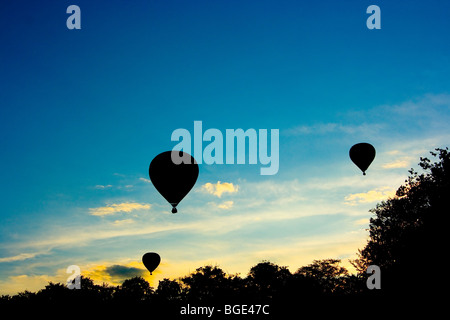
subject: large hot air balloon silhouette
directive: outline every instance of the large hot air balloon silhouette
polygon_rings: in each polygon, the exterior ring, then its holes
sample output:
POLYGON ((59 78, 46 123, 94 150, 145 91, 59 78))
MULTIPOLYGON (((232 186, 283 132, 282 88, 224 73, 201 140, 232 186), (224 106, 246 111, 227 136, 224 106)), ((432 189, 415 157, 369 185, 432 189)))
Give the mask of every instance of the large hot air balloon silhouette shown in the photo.
POLYGON ((368 143, 359 143, 354 145, 350 148, 349 155, 351 159, 360 169, 363 173, 363 175, 366 175, 365 171, 366 171, 374 159, 376 154, 375 148, 370 144, 368 143))
POLYGON ((177 211, 176 207, 179 203, 188 193, 194 185, 198 177, 199 171, 198 164, 192 156, 182 151, 166 151, 156 156, 151 162, 149 168, 149 175, 152 182, 156 189, 172 206, 172 213, 176 213, 177 211), (183 163, 177 164, 172 161, 172 155, 179 159, 183 159, 183 163))
POLYGON ((145 253, 142 258, 142 261, 145 267, 149 270, 150 274, 157 268, 160 263, 161 259, 158 253, 150 252, 149 253, 145 253))

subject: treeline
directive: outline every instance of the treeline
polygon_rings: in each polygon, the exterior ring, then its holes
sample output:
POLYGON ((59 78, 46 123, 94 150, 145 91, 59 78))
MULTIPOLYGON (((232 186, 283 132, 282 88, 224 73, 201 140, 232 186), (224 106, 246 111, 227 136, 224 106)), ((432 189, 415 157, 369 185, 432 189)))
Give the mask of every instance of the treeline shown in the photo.
POLYGON ((358 258, 351 262, 358 271, 354 276, 335 259, 318 260, 291 273, 288 269, 265 260, 252 267, 245 277, 227 274, 219 266, 204 266, 187 276, 176 280, 164 279, 153 289, 143 278, 137 277, 126 280, 120 286, 96 285, 91 279, 82 277, 80 290, 69 290, 64 284, 50 283, 43 289, 35 293, 25 291, 13 296, 5 295, 0 298, 0 306, 55 305, 101 305, 109 305, 113 308, 123 305, 146 306, 155 312, 179 314, 180 306, 188 304, 200 305, 225 304, 270 304, 272 315, 283 311, 291 315, 300 310, 332 312, 331 304, 339 309, 348 306, 354 311, 356 307, 379 310, 383 307, 392 310, 404 310, 402 303, 407 302, 406 309, 412 306, 416 308, 444 294, 443 259, 448 250, 448 240, 447 235, 450 192, 450 155, 447 148, 430 152, 436 161, 420 157, 421 174, 412 169, 404 185, 399 187, 395 197, 381 202, 371 211, 374 216, 370 219, 369 238, 366 246, 358 252, 358 258), (366 271, 369 265, 377 265, 381 271, 381 289, 368 290, 366 283, 368 275, 366 271))
MULTIPOLYGON (((13 296, 3 295, 0 299, 0 308, 10 307, 27 312, 30 308, 44 312, 43 310, 75 310, 79 308, 97 310, 99 315, 111 315, 150 310, 152 315, 165 316, 172 318, 182 317, 181 313, 182 307, 211 306, 222 309, 224 305, 267 305, 266 311, 270 311, 269 315, 259 314, 260 317, 276 319, 284 314, 293 312, 293 308, 301 307, 302 312, 317 307, 318 303, 332 302, 373 295, 366 287, 366 274, 350 275, 348 270, 340 265, 341 261, 334 259, 316 260, 310 265, 298 269, 295 273, 291 273, 287 267, 277 265, 268 261, 261 262, 251 268, 247 276, 228 274, 218 266, 204 266, 187 276, 177 279, 162 279, 156 288, 150 286, 148 282, 140 276, 125 280, 120 286, 112 286, 105 283, 101 285, 95 284, 92 279, 81 276, 81 289, 70 289, 64 284, 51 282, 38 292, 23 291, 13 296)), ((237 319, 246 318, 241 314, 235 315, 237 319)), ((226 315, 216 314, 214 318, 226 315)), ((229 319, 234 315, 229 315, 225 318, 229 319)), ((245 315, 256 317, 256 315, 245 315)))
POLYGON ((201 267, 189 275, 175 280, 167 279, 161 280, 156 288, 150 286, 148 282, 140 276, 125 280, 120 286, 112 286, 105 283, 101 285, 95 284, 92 279, 81 276, 81 289, 68 289, 65 284, 51 282, 44 288, 36 292, 23 291, 14 296, 4 295, 1 298, 2 303, 25 303, 30 302, 43 303, 47 301, 57 302, 83 300, 100 303, 117 302, 131 302, 135 303, 152 302, 173 302, 212 303, 219 301, 237 302, 242 301, 268 301, 276 299, 285 299, 289 296, 316 296, 349 295, 366 291, 365 275, 350 275, 347 269, 339 265, 342 261, 335 259, 317 260, 307 266, 299 268, 293 275, 287 267, 280 266, 268 261, 264 261, 252 267, 246 277, 226 273, 218 266, 207 266, 201 267))

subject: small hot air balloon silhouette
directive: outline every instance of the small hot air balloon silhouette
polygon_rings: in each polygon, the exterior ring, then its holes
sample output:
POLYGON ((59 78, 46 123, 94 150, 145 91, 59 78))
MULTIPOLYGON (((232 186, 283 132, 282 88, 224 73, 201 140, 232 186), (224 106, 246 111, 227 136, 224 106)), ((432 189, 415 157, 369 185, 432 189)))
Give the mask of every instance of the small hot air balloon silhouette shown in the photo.
POLYGON ((145 267, 149 270, 150 274, 157 268, 160 263, 161 259, 158 253, 150 252, 149 253, 145 253, 142 258, 142 261, 145 267))
POLYGON ((354 164, 358 166, 363 173, 363 175, 366 175, 365 171, 366 171, 374 159, 376 154, 376 150, 371 144, 367 143, 359 143, 354 145, 350 149, 349 154, 350 158, 354 163, 354 164))
POLYGON ((166 151, 156 156, 151 162, 149 168, 149 175, 153 184, 157 190, 172 206, 172 213, 176 213, 177 211, 176 207, 179 203, 189 192, 195 184, 199 173, 199 168, 197 163, 191 155, 182 151, 166 151), (183 159, 183 161, 179 164, 174 163, 173 159, 183 159))

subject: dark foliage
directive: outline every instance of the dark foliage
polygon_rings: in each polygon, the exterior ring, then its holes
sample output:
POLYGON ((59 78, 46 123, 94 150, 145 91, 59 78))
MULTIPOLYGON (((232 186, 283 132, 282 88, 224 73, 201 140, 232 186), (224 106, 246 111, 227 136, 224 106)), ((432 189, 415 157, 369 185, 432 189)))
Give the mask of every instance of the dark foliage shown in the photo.
POLYGON ((447 149, 437 149, 430 154, 439 160, 433 163, 427 158, 420 158, 419 165, 424 172, 420 174, 413 169, 409 171, 410 175, 403 185, 398 188, 395 198, 383 201, 370 211, 376 216, 370 220, 370 238, 365 248, 359 251, 359 258, 353 262, 362 275, 370 264, 378 265, 383 271, 383 293, 394 295, 401 294, 411 296, 416 296, 436 294, 442 285, 437 262, 446 252, 448 241, 446 235, 447 223, 449 210, 448 199, 450 199, 450 155, 447 149))

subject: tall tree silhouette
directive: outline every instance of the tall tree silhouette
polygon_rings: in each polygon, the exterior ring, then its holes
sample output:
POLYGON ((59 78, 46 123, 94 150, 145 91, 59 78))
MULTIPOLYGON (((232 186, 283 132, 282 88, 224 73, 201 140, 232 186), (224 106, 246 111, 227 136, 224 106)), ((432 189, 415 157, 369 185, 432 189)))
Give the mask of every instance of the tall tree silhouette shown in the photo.
POLYGON ((378 265, 381 269, 382 289, 389 293, 416 294, 422 294, 426 291, 436 291, 440 284, 441 276, 439 275, 437 262, 447 250, 445 237, 448 219, 450 192, 450 155, 447 148, 430 152, 432 156, 439 161, 433 162, 427 158, 420 158, 419 166, 424 171, 420 174, 413 169, 409 170, 410 175, 403 185, 398 188, 396 197, 381 202, 371 211, 376 216, 370 219, 369 240, 365 248, 359 251, 359 257, 353 263, 362 274, 370 264, 378 265))

